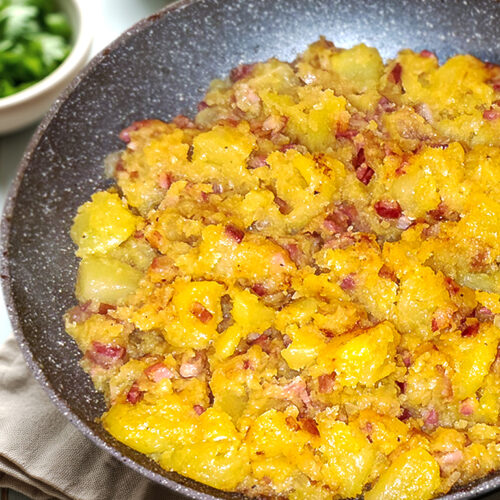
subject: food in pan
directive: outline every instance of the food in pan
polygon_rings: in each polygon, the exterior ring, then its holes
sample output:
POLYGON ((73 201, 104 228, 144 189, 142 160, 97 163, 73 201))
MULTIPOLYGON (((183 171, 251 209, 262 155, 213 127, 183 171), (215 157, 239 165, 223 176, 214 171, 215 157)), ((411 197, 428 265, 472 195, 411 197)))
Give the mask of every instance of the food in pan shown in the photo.
POLYGON ((117 183, 107 191, 98 192, 78 210, 71 233, 81 259, 76 289, 79 304, 66 314, 66 328, 84 353, 82 364, 110 406, 102 418, 103 427, 118 440, 156 460, 164 468, 217 488, 253 496, 328 499, 351 498, 364 493, 366 499, 430 499, 500 468, 500 235, 500 67, 466 55, 455 56, 441 66, 433 52, 403 50, 385 65, 376 49, 361 44, 345 51, 320 38, 291 64, 275 60, 236 67, 227 79, 213 81, 194 120, 178 115, 170 124, 154 119, 136 122, 119 134, 127 148, 107 158, 106 169, 117 183))

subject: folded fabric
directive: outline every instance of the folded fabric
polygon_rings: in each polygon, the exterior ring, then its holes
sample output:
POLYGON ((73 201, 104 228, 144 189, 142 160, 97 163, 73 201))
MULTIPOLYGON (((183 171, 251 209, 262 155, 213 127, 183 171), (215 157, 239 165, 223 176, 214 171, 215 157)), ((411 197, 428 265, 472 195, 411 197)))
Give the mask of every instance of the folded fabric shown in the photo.
POLYGON ((0 487, 10 488, 34 499, 112 500, 135 499, 178 499, 183 498, 150 481, 121 463, 95 445, 68 421, 56 408, 32 376, 16 343, 15 339, 11 337, 0 348, 0 487))

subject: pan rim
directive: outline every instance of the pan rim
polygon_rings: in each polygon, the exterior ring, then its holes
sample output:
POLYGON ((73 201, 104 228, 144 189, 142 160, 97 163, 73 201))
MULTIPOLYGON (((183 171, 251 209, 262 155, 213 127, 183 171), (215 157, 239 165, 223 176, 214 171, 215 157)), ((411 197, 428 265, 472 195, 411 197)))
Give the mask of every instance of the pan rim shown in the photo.
MULTIPOLYGON (((62 396, 53 388, 43 370, 35 360, 20 324, 19 317, 16 308, 11 283, 9 253, 9 246, 12 218, 16 204, 16 199, 25 173, 30 163, 31 157, 60 108, 78 87, 80 83, 114 51, 123 45, 131 38, 149 27, 172 12, 205 2, 205 0, 177 0, 152 15, 141 20, 123 32, 120 36, 99 52, 71 82, 54 102, 36 129, 18 165, 15 177, 8 190, 0 223, 0 273, 2 280, 2 288, 5 302, 14 335, 26 362, 37 381, 48 395, 51 401, 57 408, 75 427, 100 448, 144 477, 187 497, 196 500, 216 500, 220 498, 246 498, 239 494, 223 492, 187 478, 182 479, 191 487, 180 483, 148 468, 123 453, 116 447, 105 441, 81 418, 70 408, 62 396), (214 494, 204 493, 198 489, 211 490, 214 494)), ((486 476, 471 483, 459 490, 451 492, 438 498, 444 500, 472 499, 500 490, 500 471, 495 471, 492 477, 486 476)))

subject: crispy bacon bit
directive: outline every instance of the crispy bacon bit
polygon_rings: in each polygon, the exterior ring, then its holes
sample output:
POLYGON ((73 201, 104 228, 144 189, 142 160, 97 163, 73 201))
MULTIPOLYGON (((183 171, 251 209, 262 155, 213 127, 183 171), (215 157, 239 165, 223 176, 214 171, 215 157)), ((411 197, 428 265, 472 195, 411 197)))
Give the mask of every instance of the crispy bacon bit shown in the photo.
POLYGON ((479 330, 479 326, 480 326, 479 322, 475 322, 477 323, 468 324, 463 330, 462 329, 461 336, 465 338, 469 337, 473 337, 476 336, 479 330))
POLYGON ((400 390, 401 394, 404 394, 406 391, 407 386, 406 382, 396 381, 395 382, 396 384, 400 390))
POLYGON ((145 232, 137 230, 139 231, 135 231, 133 236, 134 236, 135 239, 140 239, 144 238, 144 233, 145 232))
POLYGON ((352 161, 352 164, 355 169, 358 169, 366 160, 365 155, 364 148, 360 148, 358 152, 352 161))
POLYGON ((412 362, 411 356, 410 353, 406 352, 402 355, 402 359, 403 363, 407 368, 411 366, 412 362))
POLYGON ((106 315, 110 310, 115 310, 117 306, 104 303, 101 303, 99 304, 98 313, 102 315, 106 315))
POLYGON ((292 210, 290 206, 286 201, 281 198, 277 196, 275 196, 274 201, 278 207, 280 213, 284 215, 288 215, 292 210))
POLYGON ((295 418, 291 416, 287 416, 285 420, 285 421, 287 425, 292 431, 297 432, 299 429, 300 431, 300 426, 295 418))
POLYGON ((401 83, 402 67, 400 63, 396 63, 389 75, 388 78, 391 81, 395 84, 398 85, 401 83))
POLYGON ((262 124, 262 129, 265 131, 269 131, 275 134, 281 132, 288 122, 288 118, 284 116, 271 115, 267 118, 266 118, 262 124))
POLYGON ((131 141, 130 133, 138 130, 154 122, 155 120, 147 119, 149 120, 143 120, 134 122, 129 126, 124 129, 120 132, 119 137, 123 142, 128 143, 131 141))
POLYGON ((244 231, 232 225, 227 225, 225 229, 225 234, 231 238, 239 244, 241 243, 243 239, 245 234, 244 231))
POLYGON ((340 285, 341 288, 345 291, 352 290, 354 289, 356 285, 355 279, 355 275, 356 274, 353 273, 349 274, 341 280, 340 285))
POLYGON ((400 416, 398 416, 398 419, 404 422, 405 421, 407 421, 410 417, 411 419, 411 414, 408 409, 404 408, 402 408, 402 411, 400 416))
POLYGON ((209 105, 204 101, 200 101, 197 106, 198 113, 209 107, 209 105))
POLYGON ((241 64, 231 70, 229 75, 230 79, 233 83, 242 79, 245 78, 251 74, 255 66, 255 62, 250 64, 241 64))
POLYGON ((147 367, 144 371, 145 375, 152 381, 156 383, 164 379, 170 379, 174 377, 174 372, 169 368, 161 362, 159 362, 147 367))
POLYGON ((191 358, 187 361, 182 362, 179 368, 179 374, 184 378, 190 378, 198 376, 203 372, 207 365, 207 360, 205 351, 198 351, 195 356, 191 358))
POLYGON ((250 369, 251 369, 251 363, 248 359, 243 362, 243 369, 247 370, 250 369))
POLYGON ((385 264, 383 264, 378 273, 378 276, 382 278, 392 280, 390 281, 396 282, 398 281, 397 277, 395 273, 390 267, 385 264))
POLYGON ((431 408, 427 413, 424 419, 424 423, 428 426, 432 427, 437 426, 439 422, 439 418, 438 414, 435 409, 431 408))
POLYGON ((393 200, 382 200, 374 203, 374 208, 377 214, 381 217, 387 219, 397 219, 401 216, 402 212, 401 208, 398 202, 393 200))
POLYGON ((461 402, 459 411, 462 415, 467 416, 471 416, 474 412, 474 404, 472 399, 471 398, 467 398, 461 402))
POLYGON ((320 436, 320 435, 316 422, 311 418, 305 418, 300 420, 303 430, 304 430, 315 436, 320 436))
POLYGON ((358 135, 359 131, 355 129, 347 128, 349 129, 343 130, 337 130, 336 133, 336 138, 342 138, 351 139, 358 135))
POLYGON ((477 306, 474 312, 475 317, 479 320, 484 322, 485 321, 493 321, 495 315, 493 313, 490 309, 484 306, 477 306))
POLYGON ((70 309, 67 314, 68 320, 73 323, 81 323, 87 320, 94 312, 92 309, 92 303, 90 300, 82 304, 76 306, 70 309))
POLYGON ((292 243, 285 245, 285 249, 286 249, 289 255, 291 260, 297 265, 299 265, 299 263, 303 255, 303 253, 300 249, 297 244, 293 243, 292 243))
POLYGON ((195 405, 194 404, 193 409, 198 416, 202 415, 206 410, 203 406, 199 405, 195 405))
POLYGON ((292 339, 286 334, 284 334, 283 337, 283 344, 285 347, 286 348, 291 345, 292 341, 292 339))
POLYGON ((396 226, 398 229, 405 230, 408 228, 412 225, 412 220, 404 214, 402 214, 398 219, 396 222, 396 226))
POLYGON ((267 155, 263 154, 256 154, 249 158, 248 163, 247 165, 249 169, 253 169, 263 167, 268 165, 266 159, 267 159, 267 155))
POLYGON ((284 144, 280 149, 280 152, 285 152, 292 149, 298 149, 299 147, 299 145, 294 143, 284 144))
POLYGON ((126 398, 129 403, 134 404, 134 405, 142 400, 144 396, 144 391, 140 390, 138 385, 135 381, 127 394, 126 398))
POLYGON ((196 301, 192 304, 191 313, 201 321, 201 322, 205 324, 212 320, 213 316, 213 314, 202 304, 196 301))
POLYGON ((444 476, 449 476, 457 467, 463 459, 464 456, 462 451, 458 450, 448 452, 441 455, 436 455, 436 459, 444 476))
POLYGON ((379 101, 377 105, 377 106, 381 111, 386 112, 393 112, 396 108, 396 104, 385 97, 382 97, 379 101))
POLYGON ((286 399, 293 398, 297 398, 301 400, 306 406, 310 404, 311 400, 309 395, 305 381, 299 376, 297 376, 289 383, 282 388, 286 399))
POLYGON ((97 341, 93 341, 91 347, 85 352, 85 357, 93 363, 103 368, 108 369, 121 363, 126 353, 125 347, 108 344, 103 344, 97 341))
POLYGON ((162 172, 159 177, 158 183, 161 188, 168 190, 173 182, 174 181, 173 176, 170 172, 162 172))
POLYGON ((495 109, 491 108, 486 110, 483 113, 483 118, 486 120, 491 121, 495 120, 500 119, 500 109, 495 109))
POLYGON ((426 58, 437 58, 436 54, 433 52, 425 49, 420 52, 420 56, 426 58))
POLYGON ((460 290, 460 286, 451 278, 447 276, 445 276, 445 285, 450 295, 456 295, 460 290))
POLYGON ((375 173, 373 169, 366 164, 363 164, 361 167, 356 170, 356 175, 357 179, 365 185, 368 185, 372 178, 374 174, 375 173))
POLYGON ((336 207, 334 211, 327 216, 323 224, 326 229, 334 233, 341 233, 346 232, 356 218, 358 214, 356 209, 353 205, 346 203, 341 203, 336 207))
POLYGON ((263 284, 259 283, 255 283, 251 288, 252 291, 257 295, 261 297, 267 295, 268 291, 266 287, 263 284))
POLYGON ((192 129, 196 128, 196 126, 193 121, 184 115, 177 115, 172 119, 172 123, 174 123, 178 128, 185 129, 192 129))
POLYGON ((250 345, 256 345, 260 346, 263 351, 267 353, 271 352, 271 337, 266 334, 261 334, 256 338, 252 340, 249 341, 250 345))
POLYGON ((337 373, 333 372, 330 374, 322 375, 318 377, 318 384, 319 392, 322 393, 331 393, 334 391, 335 387, 335 382, 336 374, 337 373))

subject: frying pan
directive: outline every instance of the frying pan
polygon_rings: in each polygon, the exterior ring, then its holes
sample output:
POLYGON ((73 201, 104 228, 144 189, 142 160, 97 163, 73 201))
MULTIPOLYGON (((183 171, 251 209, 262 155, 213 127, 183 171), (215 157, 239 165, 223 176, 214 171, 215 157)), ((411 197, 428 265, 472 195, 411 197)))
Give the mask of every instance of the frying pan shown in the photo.
MULTIPOLYGON (((73 294, 77 265, 68 231, 76 210, 94 191, 107 187, 101 165, 107 153, 121 148, 117 132, 135 120, 154 117, 167 120, 180 113, 192 115, 211 79, 224 75, 238 63, 265 60, 273 56, 290 61, 322 34, 344 48, 362 42, 377 47, 384 58, 393 57, 400 48, 429 49, 436 52, 441 62, 456 53, 470 53, 484 60, 500 63, 500 3, 494 0, 349 0, 182 0, 134 26, 93 60, 55 103, 35 134, 23 158, 7 202, 2 223, 1 271, 6 302, 14 330, 27 363, 54 403, 74 425, 98 445, 132 468, 169 489, 192 498, 238 498, 160 469, 155 463, 112 439, 95 420, 105 409, 104 400, 78 365, 80 354, 74 342, 65 334, 61 317, 75 302, 73 294)), ((447 499, 473 498, 500 487, 499 473, 450 494, 447 499)))

